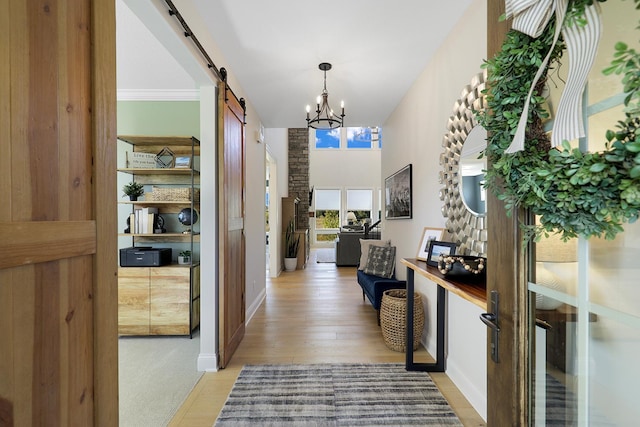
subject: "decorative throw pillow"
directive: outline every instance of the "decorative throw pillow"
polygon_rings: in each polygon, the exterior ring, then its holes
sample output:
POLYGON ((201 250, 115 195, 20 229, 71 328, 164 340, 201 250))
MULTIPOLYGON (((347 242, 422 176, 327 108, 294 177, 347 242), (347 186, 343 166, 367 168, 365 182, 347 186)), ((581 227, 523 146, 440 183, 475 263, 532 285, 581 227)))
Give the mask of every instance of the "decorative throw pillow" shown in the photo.
POLYGON ((369 247, 369 253, 367 263, 363 271, 363 273, 385 278, 391 278, 393 275, 395 264, 395 258, 396 246, 372 246, 369 247))
POLYGON ((367 264, 368 257, 369 251, 370 246, 374 245, 377 246, 390 246, 391 243, 390 240, 363 239, 362 239, 360 239, 360 259, 358 267, 359 270, 363 270, 367 264))

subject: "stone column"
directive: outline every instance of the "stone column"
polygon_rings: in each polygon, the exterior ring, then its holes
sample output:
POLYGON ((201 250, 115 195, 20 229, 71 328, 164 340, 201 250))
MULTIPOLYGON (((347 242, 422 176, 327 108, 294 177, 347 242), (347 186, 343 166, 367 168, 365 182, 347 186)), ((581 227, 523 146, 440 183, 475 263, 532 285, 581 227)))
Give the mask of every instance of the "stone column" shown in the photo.
POLYGON ((297 197, 300 201, 298 205, 298 215, 297 222, 299 229, 309 229, 309 218, 308 214, 309 208, 309 142, 308 138, 309 132, 307 128, 288 128, 288 193, 290 197, 297 197))

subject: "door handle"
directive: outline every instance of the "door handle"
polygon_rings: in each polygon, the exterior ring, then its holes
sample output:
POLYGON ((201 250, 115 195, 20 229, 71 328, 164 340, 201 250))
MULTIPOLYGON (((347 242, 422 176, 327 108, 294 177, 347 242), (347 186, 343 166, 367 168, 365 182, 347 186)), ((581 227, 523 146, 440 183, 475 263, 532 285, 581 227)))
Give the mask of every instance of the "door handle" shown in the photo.
POLYGON ((491 341, 491 358, 495 363, 499 363, 498 350, 498 345, 500 329, 499 322, 499 296, 497 290, 492 290, 490 296, 490 308, 491 312, 480 314, 480 320, 492 330, 491 341))
POLYGON ((490 328, 497 331, 498 332, 500 332, 500 329, 496 322, 497 317, 495 314, 491 313, 482 313, 480 316, 481 321, 487 325, 490 328))
POLYGON ((553 329, 552 325, 545 321, 541 319, 536 318, 535 321, 536 326, 540 327, 546 330, 550 330, 553 329))

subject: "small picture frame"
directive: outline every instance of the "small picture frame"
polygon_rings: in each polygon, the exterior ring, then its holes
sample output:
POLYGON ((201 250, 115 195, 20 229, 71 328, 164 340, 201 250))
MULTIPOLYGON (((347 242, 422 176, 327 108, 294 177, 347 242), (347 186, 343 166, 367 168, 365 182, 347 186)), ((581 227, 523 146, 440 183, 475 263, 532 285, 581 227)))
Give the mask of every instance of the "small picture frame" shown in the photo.
POLYGON ((425 227, 423 231, 416 257, 416 259, 424 261, 428 259, 429 250, 432 242, 435 241, 440 241, 443 237, 444 232, 444 228, 439 228, 425 227))
POLYGON ((182 156, 176 156, 175 159, 174 167, 177 168, 191 168, 191 156, 184 156, 180 155, 182 156))
POLYGON ((427 261, 427 265, 438 267, 438 259, 439 255, 455 255, 456 244, 452 242, 432 241, 429 249, 427 261))
POLYGON ((175 155, 172 150, 165 146, 156 156, 157 167, 162 168, 173 168, 175 160, 175 155))

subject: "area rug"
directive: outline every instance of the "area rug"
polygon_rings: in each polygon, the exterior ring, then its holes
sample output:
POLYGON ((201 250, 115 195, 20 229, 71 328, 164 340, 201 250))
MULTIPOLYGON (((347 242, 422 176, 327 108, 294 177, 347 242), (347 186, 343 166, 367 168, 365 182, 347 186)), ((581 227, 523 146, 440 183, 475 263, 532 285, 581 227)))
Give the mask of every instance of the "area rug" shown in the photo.
POLYGON ((246 365, 242 370, 215 424, 216 427, 237 426, 393 426, 463 426, 428 374, 423 372, 407 372, 402 364, 312 364, 308 365, 246 365))
POLYGON ((322 248, 316 250, 316 259, 317 263, 335 263, 336 261, 335 250, 334 248, 322 248))
POLYGON ((203 374, 197 370, 197 359, 200 349, 199 331, 195 331, 193 339, 187 337, 158 336, 138 337, 119 337, 119 427, 154 427, 167 426, 203 374))

